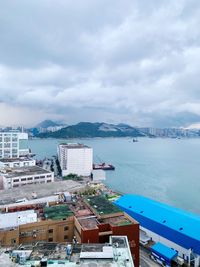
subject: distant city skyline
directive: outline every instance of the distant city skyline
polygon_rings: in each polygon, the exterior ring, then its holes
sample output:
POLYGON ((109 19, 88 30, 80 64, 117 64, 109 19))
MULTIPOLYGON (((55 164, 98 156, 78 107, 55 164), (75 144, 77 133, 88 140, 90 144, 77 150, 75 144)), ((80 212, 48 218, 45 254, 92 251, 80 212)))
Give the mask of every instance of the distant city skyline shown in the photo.
POLYGON ((200 124, 200 96, 199 92, 200 76, 200 33, 198 29, 200 22, 200 3, 196 1, 121 0, 117 1, 95 0, 76 1, 68 0, 59 0, 54 2, 44 0, 14 1, 8 0, 1 3, 0 16, 1 23, 0 32, 1 37, 0 48, 0 126, 19 125, 30 127, 45 119, 50 119, 72 124, 82 121, 117 123, 127 123, 133 126, 145 127, 190 127, 194 124, 200 124))

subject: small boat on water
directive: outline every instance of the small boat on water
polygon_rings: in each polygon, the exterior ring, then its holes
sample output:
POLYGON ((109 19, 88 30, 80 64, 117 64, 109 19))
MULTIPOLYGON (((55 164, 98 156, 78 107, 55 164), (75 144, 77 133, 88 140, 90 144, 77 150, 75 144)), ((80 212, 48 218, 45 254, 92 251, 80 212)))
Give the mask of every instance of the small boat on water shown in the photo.
POLYGON ((138 139, 134 138, 133 137, 133 142, 138 142, 138 139))
POLYGON ((99 164, 93 164, 93 169, 96 170, 100 169, 105 170, 115 170, 115 167, 111 164, 101 163, 99 164))

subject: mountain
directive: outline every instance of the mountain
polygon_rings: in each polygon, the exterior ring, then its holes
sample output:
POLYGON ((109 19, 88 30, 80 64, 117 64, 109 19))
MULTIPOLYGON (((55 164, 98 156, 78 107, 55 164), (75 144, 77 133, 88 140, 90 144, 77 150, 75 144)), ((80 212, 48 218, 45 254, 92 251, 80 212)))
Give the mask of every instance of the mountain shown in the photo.
POLYGON ((38 137, 45 138, 51 137, 52 138, 81 138, 102 137, 129 137, 127 136, 133 137, 137 137, 144 136, 144 134, 137 129, 128 125, 122 124, 117 125, 104 123, 96 123, 84 122, 80 122, 80 123, 62 128, 62 129, 55 132, 41 133, 37 135, 38 137))
POLYGON ((34 127, 37 128, 45 128, 59 126, 61 125, 51 120, 45 120, 41 122, 34 127))

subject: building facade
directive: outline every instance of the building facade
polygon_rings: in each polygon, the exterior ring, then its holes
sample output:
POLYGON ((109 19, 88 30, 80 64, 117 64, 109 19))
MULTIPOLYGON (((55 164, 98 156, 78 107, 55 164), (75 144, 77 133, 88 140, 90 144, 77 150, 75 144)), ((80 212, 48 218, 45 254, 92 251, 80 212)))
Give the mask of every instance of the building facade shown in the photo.
POLYGON ((11 168, 13 169, 8 168, 2 169, 0 172, 0 184, 4 185, 2 189, 10 189, 16 187, 18 187, 29 184, 43 183, 47 183, 54 182, 54 172, 51 172, 43 169, 37 166, 29 166, 31 167, 11 168))
POLYGON ((35 166, 36 164, 36 163, 35 159, 29 158, 11 158, 7 159, 3 158, 4 159, 0 159, 0 168, 11 168, 22 167, 26 167, 35 166))
POLYGON ((26 142, 28 139, 28 135, 27 133, 13 132, 0 132, 0 158, 19 158, 20 156, 27 155, 29 152, 26 142))
POLYGON ((65 176, 69 174, 75 174, 83 176, 90 176, 93 168, 92 169, 93 163, 93 149, 89 147, 82 144, 60 144, 58 147, 58 157, 60 165, 62 172, 62 176, 65 176))

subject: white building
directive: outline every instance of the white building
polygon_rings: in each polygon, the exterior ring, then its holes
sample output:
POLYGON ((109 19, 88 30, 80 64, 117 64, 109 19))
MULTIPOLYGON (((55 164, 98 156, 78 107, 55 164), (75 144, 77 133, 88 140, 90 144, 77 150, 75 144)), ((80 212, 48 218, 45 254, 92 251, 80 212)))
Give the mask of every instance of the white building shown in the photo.
POLYGON ((78 143, 72 144, 73 143, 69 144, 62 144, 58 145, 58 160, 59 158, 60 165, 62 172, 62 176, 65 176, 72 173, 75 174, 83 176, 90 176, 93 168, 93 149, 89 147, 82 144, 76 144, 78 143))
POLYGON ((1 159, 0 160, 0 169, 3 168, 8 168, 6 167, 10 168, 23 167, 35 166, 36 164, 36 163, 35 159, 29 158, 3 158, 1 159))
POLYGON ((28 167, 10 168, 0 170, 0 184, 4 185, 3 186, 3 189, 9 189, 14 187, 18 187, 29 184, 46 183, 53 182, 54 180, 54 173, 43 169, 37 166, 32 166, 28 167))
POLYGON ((28 134, 27 133, 13 132, 0 132, 0 158, 19 158, 19 156, 26 155, 30 152, 29 151, 27 147, 28 134))

